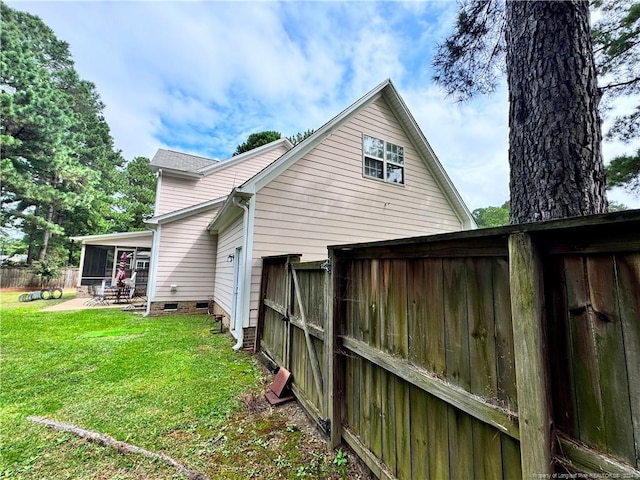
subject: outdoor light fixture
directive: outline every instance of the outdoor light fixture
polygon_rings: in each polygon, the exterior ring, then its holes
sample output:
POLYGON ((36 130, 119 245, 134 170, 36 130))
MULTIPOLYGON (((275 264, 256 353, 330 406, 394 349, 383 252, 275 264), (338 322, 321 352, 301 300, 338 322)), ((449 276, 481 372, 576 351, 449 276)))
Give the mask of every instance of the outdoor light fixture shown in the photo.
POLYGON ((228 254, 227 261, 229 263, 233 263, 235 256, 234 254, 230 254, 229 256, 228 254))

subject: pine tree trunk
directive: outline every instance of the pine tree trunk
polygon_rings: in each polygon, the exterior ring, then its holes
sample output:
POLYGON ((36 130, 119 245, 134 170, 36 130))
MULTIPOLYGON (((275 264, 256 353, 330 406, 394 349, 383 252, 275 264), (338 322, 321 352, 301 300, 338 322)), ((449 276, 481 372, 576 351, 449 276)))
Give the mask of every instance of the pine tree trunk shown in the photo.
MULTIPOLYGON (((48 252, 48 247, 49 241, 51 237, 51 229, 46 228, 43 233, 43 239, 41 249, 39 255, 39 260, 42 261, 45 259, 48 252)), ((47 210, 46 221, 48 223, 52 223, 54 215, 54 209, 53 205, 50 205, 47 210)))
POLYGON ((589 23, 589 6, 587 1, 529 1, 507 0, 507 68, 510 108, 509 118, 511 218, 513 224, 607 212, 604 171, 601 150, 601 128, 598 110, 598 94, 589 23))

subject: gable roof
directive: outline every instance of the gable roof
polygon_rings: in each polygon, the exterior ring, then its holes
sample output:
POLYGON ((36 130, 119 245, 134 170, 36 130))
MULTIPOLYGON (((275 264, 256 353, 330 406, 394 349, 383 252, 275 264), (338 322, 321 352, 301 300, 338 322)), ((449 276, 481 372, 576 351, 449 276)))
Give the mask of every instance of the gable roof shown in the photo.
POLYGON ((151 161, 150 166, 170 175, 175 176, 189 178, 200 178, 204 176, 216 173, 223 169, 231 167, 243 162, 264 154, 276 148, 283 147, 287 150, 293 149, 293 145, 288 138, 282 138, 238 155, 233 156, 227 159, 220 161, 163 149, 158 150, 151 161))
POLYGON ((200 169, 214 165, 219 162, 216 160, 194 155, 163 149, 158 149, 150 163, 151 168, 166 168, 186 172, 195 172, 200 169))
POLYGON ((145 221, 144 223, 154 230, 156 225, 169 223, 181 219, 209 210, 217 206, 222 206, 227 198, 227 196, 223 196, 217 198, 177 210, 153 217, 145 221))
POLYGON ((272 150, 283 146, 287 151, 292 149, 293 145, 288 138, 281 138, 238 155, 234 156, 211 165, 207 165, 197 170, 198 173, 204 176, 215 173, 221 170, 238 164, 264 154, 272 150))
POLYGON ((316 131, 302 142, 273 162, 237 188, 236 193, 254 194, 269 183, 331 135, 344 124, 354 115, 377 99, 383 97, 387 102, 417 149, 423 161, 461 222, 465 229, 476 228, 476 223, 457 190, 454 186, 429 144, 424 135, 391 81, 387 79, 344 110, 316 131))

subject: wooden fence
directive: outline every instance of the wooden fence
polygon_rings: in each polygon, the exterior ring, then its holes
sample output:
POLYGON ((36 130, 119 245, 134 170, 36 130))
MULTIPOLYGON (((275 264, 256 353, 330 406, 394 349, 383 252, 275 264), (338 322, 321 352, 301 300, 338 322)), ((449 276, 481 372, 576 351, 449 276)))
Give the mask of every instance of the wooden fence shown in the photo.
POLYGON ((329 434, 329 426, 327 420, 329 413, 328 379, 326 373, 331 371, 332 350, 325 348, 325 338, 329 307, 327 300, 330 296, 331 280, 321 262, 299 263, 299 255, 263 258, 263 275, 262 288, 264 293, 259 315, 260 321, 259 331, 261 348, 278 364, 288 369, 296 380, 291 387, 299 401, 325 431, 329 434))
POLYGON ((29 289, 36 289, 42 286, 47 287, 57 286, 63 288, 73 288, 77 285, 79 268, 62 268, 60 277, 46 282, 42 285, 41 279, 32 273, 31 269, 27 267, 2 267, 0 270, 0 288, 29 289))
POLYGON ((640 478, 640 211, 369 244, 330 247, 331 275, 316 264, 295 263, 296 257, 265 260, 259 333, 262 348, 279 364, 288 366, 294 377, 294 392, 308 411, 331 435, 332 444, 348 443, 379 478, 420 479, 548 478, 555 473, 607 474, 619 478, 640 478))

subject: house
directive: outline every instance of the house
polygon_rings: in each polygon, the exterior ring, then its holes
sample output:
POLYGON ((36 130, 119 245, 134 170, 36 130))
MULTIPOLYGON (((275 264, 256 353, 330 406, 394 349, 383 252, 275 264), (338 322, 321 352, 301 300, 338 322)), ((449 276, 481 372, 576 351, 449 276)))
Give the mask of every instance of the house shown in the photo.
POLYGON ((252 341, 257 320, 262 257, 292 253, 301 255, 304 261, 326 259, 327 245, 391 239, 475 228, 474 220, 391 81, 386 80, 294 147, 286 138, 220 162, 161 149, 151 161, 159 176, 155 215, 147 223, 153 236, 150 258, 147 313, 151 315, 206 310, 210 298, 228 320, 238 348, 252 341))

